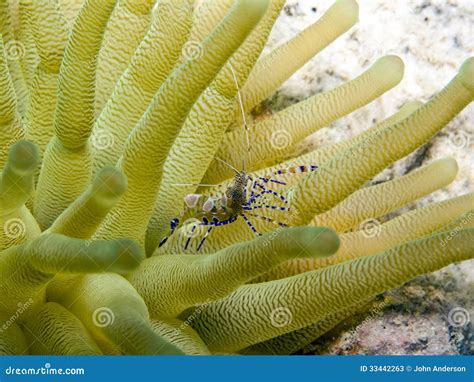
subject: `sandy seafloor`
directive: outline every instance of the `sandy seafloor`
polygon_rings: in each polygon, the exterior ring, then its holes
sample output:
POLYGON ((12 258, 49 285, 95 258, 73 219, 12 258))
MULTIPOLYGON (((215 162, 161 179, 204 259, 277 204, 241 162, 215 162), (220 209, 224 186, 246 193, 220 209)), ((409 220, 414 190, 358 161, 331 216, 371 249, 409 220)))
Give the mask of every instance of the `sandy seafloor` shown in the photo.
MULTIPOLYGON (((312 136, 309 142, 314 147, 342 140, 355 135, 396 112, 401 105, 410 100, 427 101, 453 77, 464 60, 474 53, 474 0, 359 0, 359 22, 292 76, 266 104, 275 111, 313 95, 332 88, 355 77, 370 66, 378 57, 388 54, 397 54, 405 62, 405 75, 401 83, 370 104, 335 122, 312 136)), ((380 299, 389 298, 388 303, 382 303, 354 322, 346 322, 322 339, 307 348, 304 353, 355 354, 474 354, 474 337, 472 319, 474 315, 474 260, 455 264, 435 273, 417 278, 400 288, 387 293, 380 299)), ((417 151, 381 173, 375 180, 382 181, 398 177, 415 168, 442 157, 451 156, 457 160, 459 167, 458 177, 450 186, 436 192, 397 212, 474 191, 474 104, 470 104, 435 137, 417 151)), ((288 0, 271 36, 266 52, 284 42, 319 18, 334 2, 327 0, 288 0)))

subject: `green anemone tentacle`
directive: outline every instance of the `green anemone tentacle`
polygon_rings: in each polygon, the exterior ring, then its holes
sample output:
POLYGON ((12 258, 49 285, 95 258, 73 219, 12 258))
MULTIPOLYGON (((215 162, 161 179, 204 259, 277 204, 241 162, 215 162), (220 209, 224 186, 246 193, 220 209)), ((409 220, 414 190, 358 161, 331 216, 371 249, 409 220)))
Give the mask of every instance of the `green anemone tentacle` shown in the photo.
POLYGON ((178 319, 168 318, 165 320, 162 319, 158 320, 151 320, 152 330, 158 335, 163 337, 183 351, 186 355, 209 355, 211 354, 209 350, 197 333, 193 330, 191 326, 187 323, 178 319))
POLYGON ((458 172, 457 162, 450 157, 437 160, 408 174, 396 179, 360 189, 354 193, 330 210, 313 218, 311 224, 317 226, 330 225, 339 232, 344 232, 355 227, 360 223, 368 219, 374 219, 384 215, 438 189, 445 187, 454 180, 458 172))
POLYGON ((113 348, 125 354, 182 354, 181 350, 162 337, 156 334, 151 327, 146 306, 141 297, 125 279, 115 273, 106 273, 99 275, 90 275, 71 277, 57 277, 48 287, 48 298, 52 301, 58 302, 77 316, 92 335, 95 340, 103 348, 113 348))
POLYGON ((97 175, 94 181, 83 194, 72 203, 54 222, 47 232, 63 234, 72 237, 86 239, 92 237, 94 233, 105 218, 108 213, 118 201, 121 195, 125 192, 126 186, 126 180, 122 173, 114 168, 108 167, 104 167, 97 175))
POLYGON ((20 325, 12 320, 12 316, 4 313, 0 309, 0 321, 3 323, 0 332, 0 355, 23 355, 28 354, 28 342, 24 335, 20 325))
MULTIPOLYGON (((356 78, 330 91, 318 94, 287 108, 260 122, 256 123, 249 132, 253 148, 246 163, 246 167, 248 171, 259 169, 273 165, 288 157, 298 143, 306 137, 337 119, 355 110, 372 101, 399 83, 403 76, 404 64, 398 56, 386 56, 381 58, 362 74, 356 78)), ((216 156, 227 161, 235 166, 239 165, 240 160, 247 152, 246 142, 242 140, 242 129, 235 129, 228 133, 217 151, 216 156)), ((207 183, 215 183, 227 178, 230 174, 228 169, 221 162, 215 161, 210 167, 206 176, 203 181, 207 183)))
POLYGON ((0 105, 1 109, 0 118, 0 136, 2 139, 0 146, 0 168, 4 166, 8 153, 8 147, 25 136, 23 127, 20 123, 20 119, 15 91, 7 63, 6 54, 5 56, 3 35, 0 32, 0 105))
POLYGON ((13 18, 9 11, 9 1, 5 0, 0 0, 0 35, 2 35, 4 44, 9 44, 13 49, 13 55, 7 55, 7 63, 17 99, 18 110, 21 115, 24 112, 27 98, 27 89, 20 63, 18 59, 18 55, 21 55, 24 48, 21 42, 17 41, 14 32, 13 18))
POLYGON ((116 83, 119 78, 126 69, 129 61, 135 50, 143 38, 149 27, 152 16, 151 11, 154 4, 154 0, 120 0, 117 4, 112 13, 103 37, 101 51, 100 49, 97 66, 97 76, 95 98, 95 112, 97 117, 112 93, 116 83))
POLYGON ((39 60, 34 72, 25 117, 27 126, 26 137, 36 142, 43 153, 54 132, 54 123, 58 85, 58 78, 62 61, 68 33, 65 21, 57 3, 46 0, 39 0, 32 3, 31 18, 32 34, 39 60))
MULTIPOLYGON (((18 23, 15 34, 18 40, 22 41, 25 47, 24 55, 20 60, 21 67, 26 85, 29 91, 31 92, 31 88, 33 81, 35 71, 40 59, 35 45, 33 33, 33 26, 34 0, 17 0, 18 23)), ((11 1, 11 5, 15 4, 11 1)))
POLYGON ((25 207, 25 203, 31 195, 34 183, 34 176, 39 160, 39 154, 36 146, 28 141, 19 141, 10 147, 8 159, 0 175, 0 225, 3 229, 0 232, 0 251, 11 246, 22 243, 39 235, 40 233, 40 228, 29 210, 25 207))
POLYGON ((444 89, 428 102, 402 121, 375 133, 369 137, 370 143, 363 142, 359 143, 325 163, 318 171, 312 172, 290 191, 293 208, 298 211, 294 224, 304 224, 317 214, 326 211, 349 195, 384 168, 396 160, 405 156, 429 139, 466 106, 474 99, 474 58, 470 58, 464 62, 458 73, 444 89), (378 146, 378 150, 372 150, 373 146, 378 146), (328 188, 332 188, 333 192, 328 192, 328 188), (363 157, 364 161, 359 160, 359 156, 363 157))
POLYGON ((335 253, 339 245, 339 240, 335 232, 327 228, 303 227, 289 229, 283 230, 275 235, 269 233, 251 241, 239 243, 223 249, 217 253, 199 256, 185 255, 180 256, 172 255, 155 256, 146 260, 139 269, 132 273, 128 278, 137 291, 142 295, 153 317, 174 317, 189 307, 224 297, 240 286, 282 262, 291 258, 300 257, 324 257, 335 253), (163 276, 159 278, 155 277, 156 273, 163 276))
MULTIPOLYGON (((360 230, 340 235, 341 245, 336 255, 326 259, 294 259, 275 267, 266 274, 254 281, 264 281, 283 278, 328 266, 345 262, 359 257, 366 256, 386 250, 398 243, 409 241, 442 230, 448 230, 448 224, 470 209, 474 202, 474 192, 465 195, 443 201, 429 204, 421 208, 416 209, 390 220, 382 225, 378 221, 370 222, 368 227, 361 226, 360 230)), ((461 228, 468 228, 468 226, 461 226, 461 228)))
POLYGON ((269 96, 292 74, 316 54, 349 29, 357 21, 358 15, 358 5, 356 1, 352 0, 339 0, 326 12, 320 20, 307 28, 285 44, 277 48, 262 59, 255 67, 250 76, 248 81, 242 90, 243 95, 244 109, 248 112, 260 102, 269 96), (267 76, 268 71, 272 71, 272 76, 267 76), (285 60, 290 54, 292 60, 285 60))
POLYGON ((189 0, 175 0, 173 8, 166 2, 159 2, 148 31, 130 60, 129 66, 119 79, 111 95, 94 124, 92 138, 92 142, 100 142, 105 139, 106 144, 95 144, 91 147, 94 159, 93 168, 94 174, 105 165, 115 165, 121 154, 128 136, 146 110, 157 91, 169 75, 181 54, 182 47, 188 36, 191 25, 192 8, 189 0), (176 19, 180 19, 180 23, 175 23, 176 19))
POLYGON ((193 185, 200 182, 220 145, 226 129, 231 122, 233 117, 232 111, 236 108, 240 108, 236 95, 240 85, 244 83, 250 71, 257 60, 273 25, 283 5, 283 0, 272 0, 264 16, 234 54, 229 59, 214 80, 201 95, 191 109, 172 147, 164 165, 163 176, 153 215, 148 227, 146 239, 147 247, 147 253, 153 253, 161 237, 167 232, 170 219, 179 214, 182 208, 181 204, 187 194, 194 192, 197 187, 193 185), (187 163, 192 161, 195 165, 191 170, 187 163), (177 186, 178 183, 192 185, 186 186, 177 186))
POLYGON ((127 236, 136 237, 143 244, 148 220, 151 216, 156 198, 156 193, 162 177, 162 170, 167 154, 183 123, 188 112, 201 93, 211 81, 231 54, 235 51, 260 19, 267 7, 267 1, 262 0, 256 1, 242 0, 237 2, 230 12, 214 31, 202 44, 202 55, 179 66, 167 79, 156 94, 148 109, 129 137, 118 165, 128 178, 128 189, 97 233, 97 237, 107 238, 127 236), (193 81, 183 81, 193 77, 193 81), (158 124, 161 129, 155 129, 158 124), (140 150, 135 149, 140 145, 140 150))
POLYGON ((32 345, 29 349, 29 354, 44 355, 98 355, 103 354, 79 319, 59 304, 52 302, 48 302, 36 310, 35 315, 27 320, 24 326, 24 332, 32 345))
POLYGON ((243 286, 228 297, 208 304, 196 314, 196 318, 192 322, 193 327, 212 351, 235 351, 268 339, 306 326, 336 311, 342 307, 367 299, 387 290, 398 286, 418 275, 439 269, 454 261, 460 261, 472 257, 474 249, 473 229, 464 229, 448 243, 442 252, 438 250, 449 233, 445 232, 397 246, 386 252, 361 258, 341 264, 306 273, 292 277, 265 283, 243 286), (295 295, 300 296, 295 303, 295 295))
POLYGON ((101 45, 102 37, 110 15, 115 5, 115 0, 87 0, 81 9, 67 42, 59 75, 59 85, 57 102, 54 121, 54 130, 55 134, 47 146, 43 161, 43 167, 38 180, 38 191, 35 195, 34 206, 35 216, 43 229, 48 228, 62 211, 83 192, 90 180, 91 174, 91 157, 87 141, 91 132, 94 119, 94 101, 97 58, 101 45), (74 179, 68 176, 72 169, 75 173, 74 179))

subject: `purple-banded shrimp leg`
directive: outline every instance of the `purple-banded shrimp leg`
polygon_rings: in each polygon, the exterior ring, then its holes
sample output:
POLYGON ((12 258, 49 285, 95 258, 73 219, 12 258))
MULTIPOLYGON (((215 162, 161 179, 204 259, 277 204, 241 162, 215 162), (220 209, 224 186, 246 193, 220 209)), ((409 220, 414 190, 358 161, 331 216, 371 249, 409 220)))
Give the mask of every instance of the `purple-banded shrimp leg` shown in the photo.
POLYGON ((212 221, 209 221, 206 217, 202 217, 202 225, 208 226, 209 225, 216 226, 226 225, 234 222, 238 219, 236 217, 230 216, 228 219, 220 221, 217 217, 212 217, 212 221))
POLYGON ((259 236, 262 234, 258 232, 255 227, 250 221, 244 213, 240 214, 244 219, 247 224, 254 233, 259 236))
POLYGON ((270 176, 266 177, 259 177, 257 178, 261 180, 265 183, 271 182, 276 183, 281 185, 285 185, 288 183, 278 180, 270 178, 272 177, 270 176))
POLYGON ((268 191, 263 191, 257 194, 254 193, 252 194, 247 202, 242 205, 244 206, 249 206, 259 198, 264 196, 265 195, 271 193, 268 191))
POLYGON ((258 218, 263 220, 280 226, 281 227, 285 228, 289 226, 288 225, 277 220, 264 216, 251 213, 246 213, 250 216, 258 218))
POLYGON ((316 165, 302 165, 298 166, 294 166, 283 169, 278 170, 267 176, 263 176, 258 178, 266 183, 271 182, 273 182, 279 184, 286 185, 287 183, 272 178, 275 176, 279 175, 283 175, 291 173, 302 173, 316 170, 316 169, 320 167, 316 165))
MULTIPOLYGON (((268 194, 273 194, 272 190, 266 190, 259 193, 260 194, 255 194, 252 196, 251 196, 247 202, 243 204, 243 207, 251 207, 253 203, 256 203, 258 199, 268 194)), ((288 203, 286 199, 284 200, 280 198, 280 200, 282 200, 286 203, 288 203)))
POLYGON ((175 231, 176 228, 179 224, 179 219, 175 218, 170 221, 170 233, 166 236, 160 241, 159 246, 160 247, 165 244, 169 237, 171 237, 175 231))
POLYGON ((278 170, 273 173, 272 172, 272 176, 277 175, 281 175, 291 173, 300 173, 312 171, 313 171, 320 167, 316 165, 301 165, 299 166, 294 166, 283 169, 278 170))
POLYGON ((270 193, 271 194, 278 198, 285 203, 288 203, 288 201, 284 196, 273 190, 267 188, 256 180, 254 180, 251 178, 249 179, 253 180, 252 187, 253 190, 257 187, 261 189, 262 191, 261 193, 255 194, 252 190, 249 201, 247 204, 249 204, 258 197, 260 197, 264 194, 270 193))
MULTIPOLYGON (((284 196, 273 190, 267 188, 256 180, 249 176, 248 178, 252 181, 251 193, 250 194, 249 201, 244 205, 249 205, 258 198, 264 196, 262 195, 267 194, 269 193, 277 197, 281 200, 286 203, 288 203, 288 201, 284 196), (263 191, 256 193, 253 191, 255 190, 257 186, 263 191)), ((258 178, 261 179, 263 178, 258 178)))
POLYGON ((205 235, 199 244, 197 248, 196 252, 200 252, 199 251, 213 228, 218 226, 225 225, 229 224, 235 221, 237 219, 230 217, 229 219, 221 221, 216 217, 214 217, 212 221, 210 221, 206 218, 204 216, 201 225, 208 226, 210 226, 207 231, 205 235))
POLYGON ((210 226, 207 231, 205 235, 197 247, 196 252, 199 252, 200 249, 204 243, 212 229, 214 228, 214 225, 210 225, 210 226))
POLYGON ((247 206, 243 206, 243 210, 247 211, 251 211, 256 209, 260 209, 263 208, 276 210, 283 211, 288 211, 290 210, 289 207, 282 207, 273 205, 263 204, 264 205, 247 206))
POLYGON ((191 234, 187 239, 184 249, 186 250, 188 247, 193 234, 195 230, 197 225, 195 225, 192 227, 191 234))

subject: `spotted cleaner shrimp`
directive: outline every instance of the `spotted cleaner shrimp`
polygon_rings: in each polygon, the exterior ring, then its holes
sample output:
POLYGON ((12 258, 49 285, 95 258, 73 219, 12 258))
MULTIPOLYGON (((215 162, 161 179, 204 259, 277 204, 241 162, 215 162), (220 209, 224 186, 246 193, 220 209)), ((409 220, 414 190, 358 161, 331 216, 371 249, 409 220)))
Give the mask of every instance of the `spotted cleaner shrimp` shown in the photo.
MULTIPOLYGON (((317 165, 301 165, 279 170, 266 176, 253 177, 245 171, 245 160, 242 166, 244 170, 238 170, 230 164, 215 156, 215 159, 223 163, 234 171, 234 179, 220 197, 203 194, 189 194, 184 197, 185 206, 181 216, 188 215, 193 222, 190 233, 194 233, 198 226, 204 226, 209 227, 195 250, 199 252, 212 230, 217 227, 233 223, 241 216, 255 235, 261 235, 252 223, 250 218, 257 218, 277 225, 281 227, 288 227, 285 223, 279 221, 266 216, 252 212, 259 209, 269 209, 283 211, 289 211, 288 200, 281 194, 269 188, 270 183, 286 185, 286 182, 274 178, 280 175, 313 171, 317 169, 317 165), (269 194, 284 204, 278 205, 265 203, 263 198, 269 194)), ((230 67, 237 90, 237 98, 241 110, 243 125, 245 130, 247 145, 247 157, 250 153, 249 132, 245 117, 240 90, 234 70, 230 67)), ((176 217, 170 220, 170 233, 163 238, 159 244, 160 248, 168 239, 183 223, 176 217)), ((184 249, 188 249, 192 236, 187 237, 184 249)), ((202 184, 192 184, 194 186, 213 186, 202 184)), ((191 184, 176 184, 178 186, 190 186, 191 184)))

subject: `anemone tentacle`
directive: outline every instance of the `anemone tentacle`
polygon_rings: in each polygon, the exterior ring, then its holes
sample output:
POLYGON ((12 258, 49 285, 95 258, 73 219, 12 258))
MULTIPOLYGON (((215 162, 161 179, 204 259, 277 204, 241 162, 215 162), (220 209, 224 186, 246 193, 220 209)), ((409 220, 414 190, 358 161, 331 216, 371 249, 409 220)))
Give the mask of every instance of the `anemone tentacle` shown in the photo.
MULTIPOLYGON (((396 56, 386 56, 381 58, 366 71, 356 78, 330 91, 318 94, 289 107, 254 125, 251 130, 252 144, 254 148, 246 165, 248 171, 261 169, 279 162, 289 156, 296 145, 303 139, 337 119, 367 104, 377 98, 400 82, 403 76, 403 62, 396 56), (292 138, 280 146, 275 144, 275 138, 279 133, 292 138)), ((218 149, 216 156, 236 165, 247 149, 242 141, 242 133, 240 129, 236 129, 231 132, 227 133, 222 145, 218 149)), ((215 161, 209 168, 208 173, 203 181, 207 183, 215 183, 227 178, 221 174, 229 174, 229 169, 225 168, 221 162, 215 161)))
POLYGON ((64 306, 79 318, 100 346, 129 354, 179 354, 183 353, 177 347, 153 331, 149 318, 147 307, 138 293, 124 278, 117 274, 111 273, 70 277, 64 276, 55 278, 48 286, 48 299, 64 306), (108 325, 97 324, 102 312, 108 314, 108 325))
POLYGON ((34 317, 31 317, 24 325, 26 335, 32 345, 29 350, 31 354, 46 355, 101 355, 101 351, 79 319, 66 309, 57 303, 51 302, 47 302, 38 309, 34 317))
MULTIPOLYGON (((16 57, 7 57, 7 62, 18 103, 18 109, 20 113, 24 112, 27 96, 27 89, 20 64, 16 57)), ((17 44, 15 38, 13 25, 14 21, 9 11, 9 1, 5 0, 0 0, 0 35, 2 35, 4 44, 12 44, 15 48, 17 44)))
POLYGON ((58 93, 54 122, 54 135, 47 146, 43 160, 43 167, 38 180, 38 191, 35 195, 34 206, 35 215, 40 225, 44 229, 48 228, 59 214, 76 198, 84 191, 90 181, 92 161, 87 143, 93 125, 94 117, 95 80, 98 54, 101 46, 102 37, 116 0, 99 1, 95 0, 88 0, 80 11, 66 46, 58 80, 58 93), (72 179, 68 175, 72 168, 76 176, 72 179))
POLYGON ((32 2, 31 11, 31 24, 32 34, 39 60, 38 64, 35 68, 30 89, 30 96, 28 100, 25 116, 27 125, 26 138, 36 142, 43 153, 54 132, 54 121, 58 88, 58 78, 62 61, 68 33, 65 21, 57 3, 45 0, 32 2))
POLYGON ((344 232, 354 227, 368 219, 375 219, 386 214, 438 189, 445 187, 454 180, 458 172, 457 162, 452 158, 448 157, 433 162, 408 174, 390 181, 361 189, 355 192, 327 212, 316 216, 311 220, 311 225, 320 226, 330 225, 339 232, 344 232))
POLYGON ((209 84, 232 53, 236 50, 265 12, 268 2, 263 0, 252 2, 248 0, 239 0, 226 17, 206 39, 202 45, 202 55, 194 60, 189 60, 177 68, 167 79, 156 94, 149 107, 129 137, 118 165, 128 178, 128 189, 97 233, 97 237, 108 238, 128 236, 135 237, 143 244, 148 221, 151 216, 156 198, 156 193, 162 177, 163 166, 167 155, 190 109, 201 93, 209 84), (191 82, 185 82, 186 78, 194 78, 191 82), (161 126, 159 130, 155 129, 157 125, 161 126), (135 149, 140 145, 140 150, 135 149))
POLYGON ((131 283, 144 298, 151 315, 155 317, 174 317, 186 309, 198 304, 225 297, 237 288, 273 267, 286 260, 297 257, 323 257, 331 255, 336 251, 339 245, 339 240, 335 232, 327 228, 305 227, 299 227, 282 231, 275 237, 270 233, 252 241, 235 244, 216 253, 197 257, 192 255, 184 256, 168 255, 156 256, 146 260, 139 269, 128 276, 131 283), (153 278, 154 274, 163 274, 160 279, 153 278))
POLYGON ((249 111, 259 103, 275 92, 282 83, 311 58, 354 25, 358 17, 358 5, 356 1, 352 0, 339 0, 326 12, 320 20, 307 28, 292 39, 263 58, 255 67, 251 74, 247 83, 242 89, 245 111, 249 111), (268 71, 272 71, 271 77, 265 75, 268 71), (292 60, 283 59, 291 54, 292 60))
POLYGON ((26 141, 19 141, 10 147, 8 159, 0 175, 0 223, 3 228, 0 232, 0 251, 13 245, 20 244, 39 235, 41 232, 40 228, 29 210, 25 207, 25 203, 30 196, 33 188, 35 171, 39 161, 39 155, 36 146, 30 142, 26 141))
POLYGON ((419 239, 396 247, 386 252, 353 260, 348 262, 295 276, 265 283, 243 286, 228 297, 208 304, 196 313, 192 325, 207 345, 211 351, 236 351, 265 340, 307 326, 344 306, 348 306, 371 297, 402 284, 415 276, 439 269, 454 261, 472 258, 474 247, 472 239, 473 229, 464 229, 459 232, 442 251, 436 251, 449 235, 448 231, 426 238, 419 239), (283 326, 271 323, 272 313, 281 308, 288 309, 288 324, 283 326), (298 296, 296 304, 294 296, 298 296), (361 267, 365 272, 360 272, 361 267))
POLYGON ((292 207, 298 211, 296 224, 303 224, 309 221, 315 215, 326 211, 349 195, 384 168, 395 161, 407 155, 434 135, 474 99, 474 58, 470 58, 464 62, 458 73, 446 87, 427 103, 403 120, 374 134, 370 144, 361 143, 357 144, 341 154, 336 156, 322 166, 319 171, 311 173, 290 191, 290 200, 294 200, 292 207), (355 154, 364 158, 364 162, 355 159, 355 154), (334 192, 328 192, 328 188, 338 191, 334 192), (371 148, 375 146, 379 148, 375 151, 371 148))
POLYGON ((117 81, 127 67, 130 59, 149 27, 152 16, 152 8, 154 5, 154 0, 124 0, 118 2, 111 15, 102 40, 102 46, 99 54, 97 66, 97 76, 95 96, 95 115, 99 115, 103 107, 111 95, 117 81))
POLYGON ((421 208, 416 209, 390 220, 383 224, 375 225, 371 233, 362 226, 360 230, 340 235, 341 245, 337 253, 329 259, 293 259, 276 267, 253 282, 264 281, 283 278, 343 262, 360 257, 369 255, 386 250, 398 243, 414 240, 418 237, 425 236, 441 230, 448 230, 449 225, 452 221, 456 221, 469 211, 474 202, 474 194, 470 193, 465 195, 439 202, 429 204, 421 208))
POLYGON ((181 53, 182 46, 187 38, 191 22, 191 5, 189 0, 180 0, 175 2, 176 7, 170 7, 165 4, 158 3, 151 25, 144 38, 131 58, 129 65, 118 81, 111 95, 94 124, 92 138, 98 140, 102 137, 109 138, 112 143, 104 148, 100 145, 93 145, 92 149, 94 158, 93 171, 96 172, 105 165, 115 165, 121 154, 128 136, 146 110, 156 92, 170 73, 181 53), (177 24, 173 21, 177 19, 182 21, 177 24))
POLYGON ((20 122, 20 119, 15 91, 7 63, 6 54, 5 56, 3 35, 0 32, 0 106, 2 111, 0 114, 0 133, 2 138, 2 142, 0 148, 0 167, 4 165, 6 160, 9 146, 24 137, 24 129, 20 122))
MULTIPOLYGON (((35 45, 33 33, 33 19, 34 15, 33 0, 18 0, 17 5, 16 3, 17 8, 15 12, 12 12, 12 16, 17 12, 17 21, 18 25, 14 28, 15 34, 18 40, 23 42, 25 48, 24 55, 21 59, 20 62, 24 78, 29 92, 31 92, 31 88, 35 71, 40 59, 35 45)), ((13 25, 13 21, 16 17, 12 17, 12 25, 13 25)), ((14 2, 9 3, 14 6, 14 2)))

